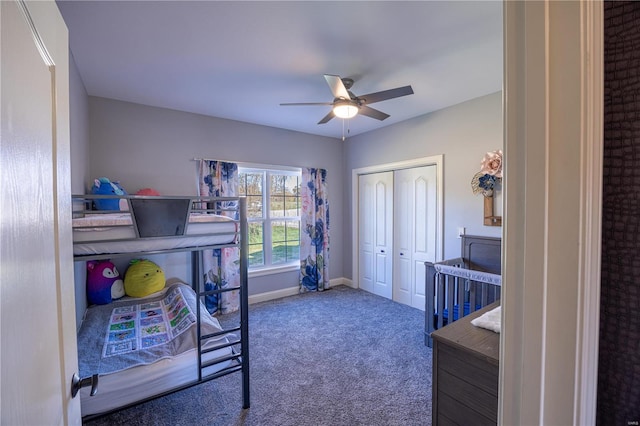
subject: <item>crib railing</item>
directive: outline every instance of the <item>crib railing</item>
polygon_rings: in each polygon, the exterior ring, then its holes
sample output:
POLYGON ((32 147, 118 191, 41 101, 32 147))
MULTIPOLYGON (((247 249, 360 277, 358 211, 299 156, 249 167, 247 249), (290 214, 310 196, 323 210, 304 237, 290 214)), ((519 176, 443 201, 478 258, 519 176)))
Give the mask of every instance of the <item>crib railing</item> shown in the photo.
POLYGON ((440 328, 500 299, 501 279, 499 275, 468 269, 464 259, 458 258, 436 263, 426 262, 426 295, 425 318, 425 345, 432 347, 431 333, 435 330, 440 328))

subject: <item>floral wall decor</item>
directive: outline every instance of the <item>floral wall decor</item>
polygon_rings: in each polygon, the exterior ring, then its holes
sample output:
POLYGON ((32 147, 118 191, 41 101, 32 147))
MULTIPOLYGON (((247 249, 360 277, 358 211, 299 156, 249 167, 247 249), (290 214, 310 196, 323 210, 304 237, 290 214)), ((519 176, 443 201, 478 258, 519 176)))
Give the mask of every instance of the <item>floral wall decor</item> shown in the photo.
POLYGON ((503 156, 501 150, 494 150, 486 153, 482 159, 480 171, 473 176, 471 183, 472 190, 475 195, 482 194, 484 197, 484 225, 491 226, 502 226, 502 216, 494 216, 494 193, 500 186, 502 182, 502 166, 503 156))

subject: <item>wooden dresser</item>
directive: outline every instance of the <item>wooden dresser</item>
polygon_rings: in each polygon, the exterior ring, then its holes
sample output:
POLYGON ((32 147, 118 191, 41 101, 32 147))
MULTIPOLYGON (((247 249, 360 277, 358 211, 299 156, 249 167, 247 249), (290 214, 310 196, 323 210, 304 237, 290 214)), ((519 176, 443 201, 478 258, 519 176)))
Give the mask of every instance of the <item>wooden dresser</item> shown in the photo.
POLYGON ((433 420, 432 425, 497 425, 499 355, 500 335, 492 331, 473 326, 470 321, 485 312, 497 307, 499 301, 433 332, 431 336, 433 340, 433 420))

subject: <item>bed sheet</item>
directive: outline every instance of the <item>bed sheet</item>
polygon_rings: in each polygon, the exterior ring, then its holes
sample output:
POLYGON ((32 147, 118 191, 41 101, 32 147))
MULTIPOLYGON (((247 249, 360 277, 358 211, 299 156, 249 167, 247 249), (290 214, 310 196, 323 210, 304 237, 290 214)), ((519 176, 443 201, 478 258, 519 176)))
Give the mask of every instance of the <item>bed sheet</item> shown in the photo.
MULTIPOLYGON (((98 392, 94 397, 89 396, 90 390, 81 389, 82 416, 86 416, 111 410, 197 380, 198 378, 195 316, 197 299, 192 289, 183 282, 169 286, 162 291, 144 298, 129 298, 106 305, 93 306, 88 309, 78 335, 78 349, 80 373, 82 377, 99 374, 98 392), (131 308, 135 311, 143 307, 150 309, 157 304, 166 306, 165 317, 169 320, 175 319, 176 330, 181 330, 174 341, 143 350, 141 345, 127 352, 110 354, 104 350, 110 346, 114 325, 136 322, 141 324, 147 319, 160 319, 163 314, 133 316, 129 318, 116 318, 123 312, 131 308), (180 327, 180 323, 186 323, 187 327, 180 327)), ((217 319, 210 316, 201 303, 201 314, 202 332, 206 334, 223 331, 217 319)), ((236 340, 233 334, 214 337, 203 343, 203 348, 215 348, 236 340)), ((203 360, 212 360, 231 355, 233 350, 229 347, 214 350, 204 355, 203 360)), ((204 373, 209 375, 228 367, 232 361, 224 361, 206 369, 204 373)), ((167 330, 172 326, 168 321, 167 330)))
MULTIPOLYGON (((134 367, 130 369, 106 375, 99 376, 98 391, 95 396, 90 397, 90 388, 84 388, 80 390, 82 416, 86 416, 98 414, 113 410, 189 383, 198 380, 197 361, 197 350, 190 350, 174 358, 161 360, 152 364, 134 367)), ((208 353, 203 356, 204 361, 231 355, 231 348, 225 348, 208 353)), ((225 361, 207 368, 205 374, 209 375, 228 367, 234 361, 225 361)))
POLYGON ((187 228, 184 236, 136 239, 130 213, 115 213, 113 214, 95 214, 73 219, 73 227, 74 255, 89 255, 111 253, 136 253, 148 251, 166 250, 231 243, 235 241, 237 229, 237 223, 228 217, 216 215, 202 214, 191 214, 187 228))

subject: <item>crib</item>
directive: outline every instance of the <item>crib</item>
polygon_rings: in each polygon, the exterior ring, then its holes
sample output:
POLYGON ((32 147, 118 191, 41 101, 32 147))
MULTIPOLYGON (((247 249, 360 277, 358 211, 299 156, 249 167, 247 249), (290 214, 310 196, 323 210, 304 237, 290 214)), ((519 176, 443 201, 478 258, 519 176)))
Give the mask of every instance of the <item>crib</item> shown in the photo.
POLYGON ((425 261, 426 270, 425 335, 425 345, 432 347, 431 333, 436 330, 492 303, 500 300, 501 288, 501 239, 494 237, 463 235, 461 245, 461 257, 434 263, 425 261))

